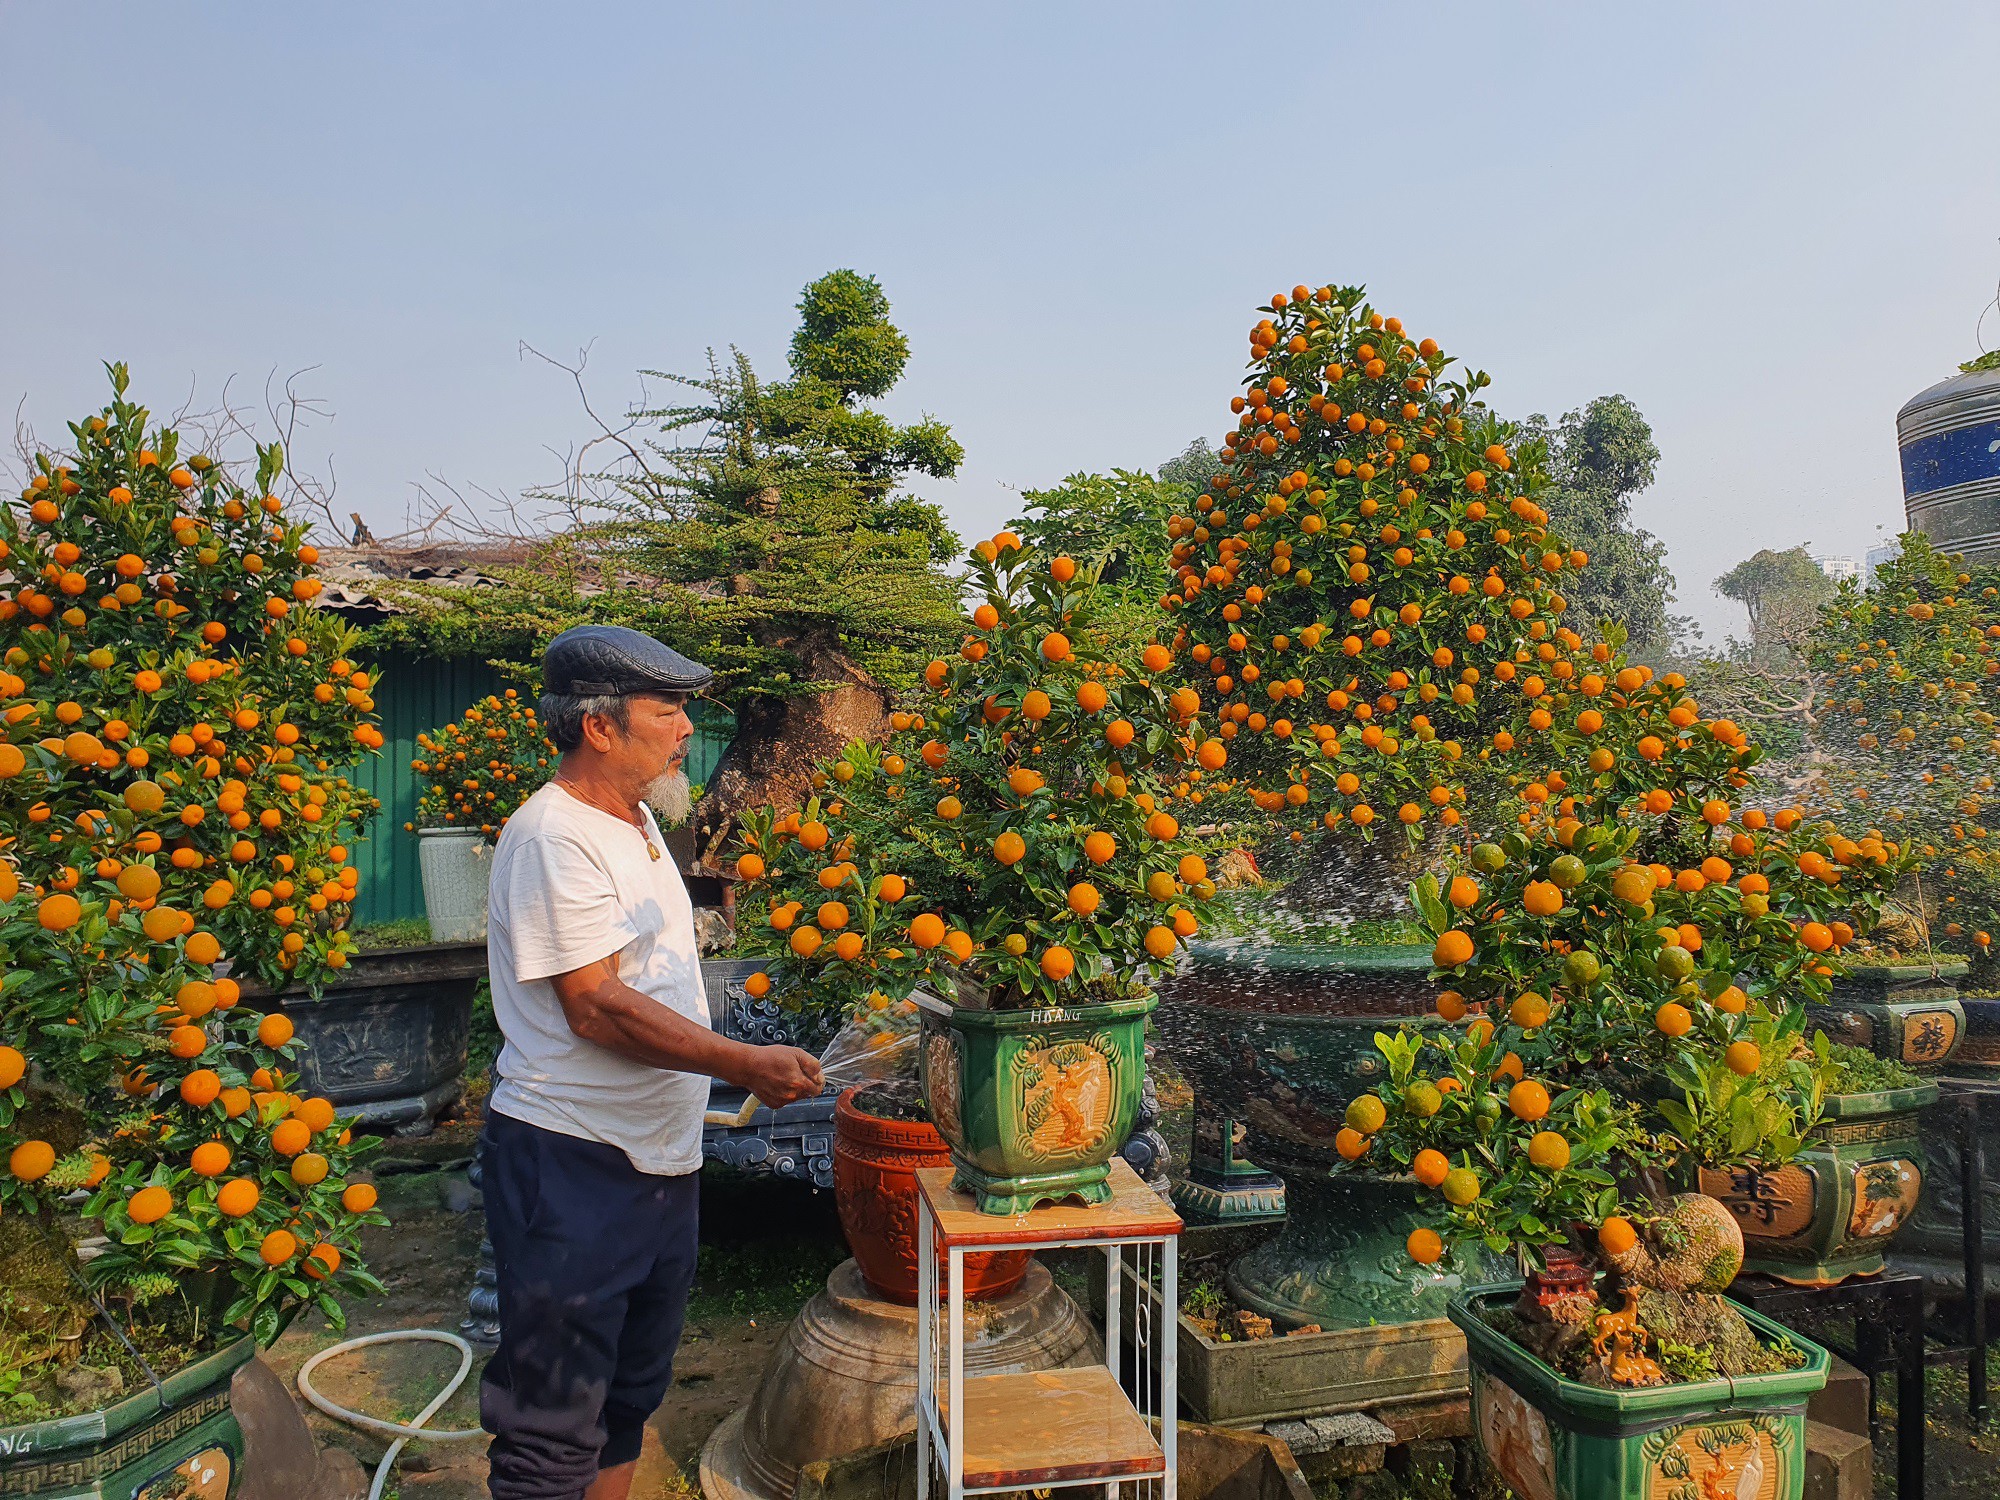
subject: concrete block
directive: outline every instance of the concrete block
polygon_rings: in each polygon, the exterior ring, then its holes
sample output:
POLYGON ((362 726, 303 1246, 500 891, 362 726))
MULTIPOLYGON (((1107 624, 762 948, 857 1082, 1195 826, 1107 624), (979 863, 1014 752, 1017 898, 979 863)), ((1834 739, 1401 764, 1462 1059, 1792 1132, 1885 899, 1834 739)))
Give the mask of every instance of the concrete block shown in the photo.
POLYGON ((1266 1424, 1265 1433, 1287 1444, 1307 1479, 1318 1481, 1372 1473, 1383 1467, 1388 1445, 1394 1441, 1394 1431, 1365 1413, 1352 1412, 1266 1424))
POLYGON ((1833 1356, 1827 1385, 1809 1399, 1807 1410, 1808 1420, 1866 1437, 1869 1432, 1870 1383, 1866 1374, 1837 1355, 1833 1356))
POLYGON ((1460 1453, 1459 1444, 1447 1439, 1415 1442, 1390 1448, 1388 1466, 1402 1476, 1408 1486, 1421 1484, 1434 1486, 1436 1493, 1448 1492, 1458 1468, 1460 1453))
POLYGON ((1802 1500, 1870 1500, 1873 1495, 1873 1448, 1864 1434, 1858 1435, 1808 1419, 1806 1426, 1806 1471, 1802 1500))

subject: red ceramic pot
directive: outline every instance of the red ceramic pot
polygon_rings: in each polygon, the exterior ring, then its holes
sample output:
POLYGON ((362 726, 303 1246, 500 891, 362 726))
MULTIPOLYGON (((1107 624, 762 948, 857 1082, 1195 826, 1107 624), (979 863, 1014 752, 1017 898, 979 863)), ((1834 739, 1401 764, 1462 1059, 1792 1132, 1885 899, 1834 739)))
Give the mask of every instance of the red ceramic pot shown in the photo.
MULTIPOLYGON (((946 1142, 929 1121, 902 1121, 879 1118, 856 1107, 857 1087, 844 1092, 836 1103, 833 1163, 836 1200, 845 1235, 864 1278, 882 1297, 908 1306, 917 1301, 917 1170, 952 1165, 946 1142)), ((967 1255, 965 1262, 966 1295, 971 1300, 995 1298, 1012 1292, 1026 1274, 1032 1251, 967 1255)))

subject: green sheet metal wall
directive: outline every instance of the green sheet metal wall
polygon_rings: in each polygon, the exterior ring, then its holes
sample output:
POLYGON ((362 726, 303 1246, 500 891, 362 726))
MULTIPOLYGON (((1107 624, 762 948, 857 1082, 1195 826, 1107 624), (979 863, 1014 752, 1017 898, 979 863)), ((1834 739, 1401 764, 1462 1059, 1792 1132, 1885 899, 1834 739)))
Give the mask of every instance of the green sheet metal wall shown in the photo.
MULTIPOLYGON (((424 909, 416 840, 403 826, 414 818, 420 790, 410 764, 416 756, 416 736, 451 721, 479 699, 511 685, 476 658, 437 659, 390 652, 370 664, 380 678, 375 697, 386 745, 352 772, 356 782, 381 800, 383 807, 355 848, 361 879, 355 920, 363 924, 422 917, 424 909)), ((708 702, 696 703, 696 737, 687 761, 691 781, 704 784, 731 739, 731 716, 708 702)))
POLYGON ((362 924, 423 916, 424 908, 415 839, 402 826, 413 819, 420 789, 410 765, 417 753, 416 736, 452 721, 479 699, 509 685, 485 663, 475 658, 436 659, 391 652, 372 663, 380 678, 374 693, 386 744, 358 766, 353 778, 384 804, 356 851, 361 879, 355 919, 362 924))

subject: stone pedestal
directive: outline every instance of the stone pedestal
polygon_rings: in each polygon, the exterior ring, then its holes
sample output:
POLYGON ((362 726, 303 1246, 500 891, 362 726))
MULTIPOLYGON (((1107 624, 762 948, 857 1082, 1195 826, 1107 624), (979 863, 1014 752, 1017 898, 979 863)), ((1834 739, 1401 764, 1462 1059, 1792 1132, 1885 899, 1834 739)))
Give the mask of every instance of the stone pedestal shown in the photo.
MULTIPOLYGON (((699 1483, 706 1500, 790 1500, 803 1466, 876 1446, 914 1429, 916 1397, 916 1309, 876 1297, 852 1260, 843 1262, 788 1329, 747 1408, 728 1417, 702 1449, 699 1483)), ((967 1307, 967 1376, 1085 1365, 1098 1361, 1095 1336, 1079 1309, 1036 1261, 1018 1288, 1007 1297, 967 1307)))
POLYGON ((1415 1189, 1408 1184, 1353 1171, 1323 1178, 1293 1176, 1287 1185, 1291 1210, 1279 1235, 1237 1259, 1228 1272, 1229 1291, 1240 1303, 1291 1328, 1316 1323, 1323 1329, 1369 1328, 1401 1322, 1441 1320, 1448 1300, 1466 1287, 1503 1276, 1506 1269, 1479 1249, 1453 1253, 1432 1266, 1419 1265, 1408 1256, 1404 1243, 1417 1222, 1415 1189))

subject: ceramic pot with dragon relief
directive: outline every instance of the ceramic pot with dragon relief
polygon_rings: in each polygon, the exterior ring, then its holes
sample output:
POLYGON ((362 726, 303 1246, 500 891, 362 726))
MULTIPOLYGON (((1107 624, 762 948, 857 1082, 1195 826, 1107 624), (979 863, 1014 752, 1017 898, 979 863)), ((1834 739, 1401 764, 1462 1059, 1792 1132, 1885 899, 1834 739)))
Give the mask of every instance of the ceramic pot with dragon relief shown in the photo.
POLYGON ((1142 1095, 1146 1023, 1157 1002, 1150 994, 1073 1007, 999 1010, 955 1006, 918 994, 923 1029, 918 1061, 926 1105, 955 1167, 955 1186, 974 1195, 982 1212, 1018 1215, 1042 1203, 1074 1199, 1093 1204, 1109 1200, 1108 1164, 1131 1132, 1142 1095))
MULTIPOLYGON (((873 1087, 849 1089, 839 1097, 835 1107, 834 1188, 843 1230, 864 1279, 883 1298, 909 1307, 917 1302, 917 1170, 950 1166, 951 1156, 945 1141, 928 1119, 893 1118, 873 1087)), ((968 1255, 965 1259, 966 1295, 973 1300, 1000 1298, 1012 1292, 1026 1273, 1032 1251, 968 1255)))

